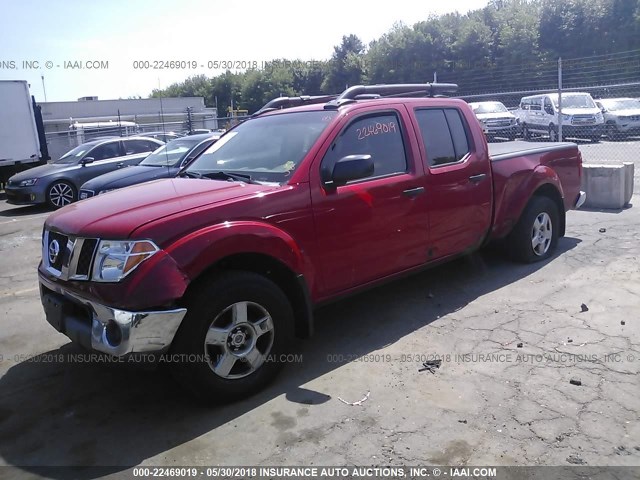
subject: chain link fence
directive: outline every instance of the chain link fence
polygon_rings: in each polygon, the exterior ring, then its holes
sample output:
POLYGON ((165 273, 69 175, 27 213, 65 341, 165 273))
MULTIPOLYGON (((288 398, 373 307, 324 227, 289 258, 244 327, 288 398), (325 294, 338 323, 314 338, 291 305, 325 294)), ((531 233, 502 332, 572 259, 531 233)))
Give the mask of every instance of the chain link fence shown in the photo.
MULTIPOLYGON (((489 143, 515 140, 535 142, 568 141, 578 144, 586 164, 620 164, 624 162, 634 162, 636 192, 640 184, 640 49, 615 54, 546 62, 541 64, 523 64, 503 71, 494 78, 495 72, 478 71, 476 78, 466 78, 467 82, 459 81, 459 96, 470 104, 483 124, 489 143)), ((455 81, 455 76, 437 74, 440 81, 455 81)))

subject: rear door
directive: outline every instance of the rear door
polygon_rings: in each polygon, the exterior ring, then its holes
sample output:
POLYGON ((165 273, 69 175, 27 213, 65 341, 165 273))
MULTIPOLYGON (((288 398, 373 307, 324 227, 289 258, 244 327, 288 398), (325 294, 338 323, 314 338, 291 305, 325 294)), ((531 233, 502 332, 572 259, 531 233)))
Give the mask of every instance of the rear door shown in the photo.
POLYGON ((410 134, 410 122, 406 108, 402 105, 392 105, 382 111, 371 107, 362 109, 355 115, 343 119, 338 135, 334 137, 320 162, 314 163, 311 188, 313 211, 315 220, 320 273, 323 280, 323 294, 333 294, 425 263, 428 221, 423 168, 421 164, 415 136, 410 134), (374 173, 369 177, 357 180, 335 188, 325 188, 320 181, 321 170, 331 171, 339 159, 351 154, 371 154, 374 162, 374 173))
POLYGON ((426 199, 429 210, 429 251, 431 259, 441 258, 473 249, 483 240, 489 228, 491 221, 492 184, 490 166, 484 145, 474 145, 473 138, 466 118, 462 111, 454 107, 419 107, 414 110, 415 119, 421 139, 420 145, 427 170, 426 183, 426 199))

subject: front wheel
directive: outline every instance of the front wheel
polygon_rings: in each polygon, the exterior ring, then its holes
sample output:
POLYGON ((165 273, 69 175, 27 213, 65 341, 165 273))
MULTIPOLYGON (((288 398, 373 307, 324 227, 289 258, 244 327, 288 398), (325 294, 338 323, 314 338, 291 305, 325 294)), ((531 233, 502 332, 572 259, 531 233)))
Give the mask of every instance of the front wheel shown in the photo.
POLYGON ((523 139, 528 141, 529 140, 531 139, 531 134, 527 125, 525 124, 524 123, 522 129, 523 139))
POLYGON ((293 315, 291 305, 282 290, 267 278, 250 272, 228 271, 207 280, 196 287, 187 297, 187 313, 174 341, 170 356, 172 369, 177 380, 197 397, 209 403, 222 403, 246 397, 261 389, 276 376, 282 364, 282 359, 288 348, 293 330, 293 315))
POLYGON ((513 259, 526 263, 531 263, 546 259, 552 255, 557 245, 559 228, 559 215, 557 205, 549 197, 534 196, 525 209, 514 229, 507 239, 507 243, 513 259))
POLYGON ((77 193, 75 188, 71 183, 64 181, 56 181, 47 188, 47 201, 50 207, 57 209, 65 206, 76 201, 77 199, 77 193))

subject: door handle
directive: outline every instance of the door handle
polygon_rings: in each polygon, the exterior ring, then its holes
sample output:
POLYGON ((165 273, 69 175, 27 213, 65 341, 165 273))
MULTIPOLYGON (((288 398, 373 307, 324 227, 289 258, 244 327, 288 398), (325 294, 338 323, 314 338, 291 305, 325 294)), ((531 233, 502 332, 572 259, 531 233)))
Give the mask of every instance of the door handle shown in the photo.
POLYGON ((474 175, 469 177, 469 181, 473 183, 478 183, 485 179, 486 178, 486 174, 483 173, 483 174, 474 175))
POLYGON ((421 194, 425 192, 425 191, 424 187, 415 187, 417 188, 408 189, 403 191, 402 194, 407 197, 412 198, 414 198, 421 194))

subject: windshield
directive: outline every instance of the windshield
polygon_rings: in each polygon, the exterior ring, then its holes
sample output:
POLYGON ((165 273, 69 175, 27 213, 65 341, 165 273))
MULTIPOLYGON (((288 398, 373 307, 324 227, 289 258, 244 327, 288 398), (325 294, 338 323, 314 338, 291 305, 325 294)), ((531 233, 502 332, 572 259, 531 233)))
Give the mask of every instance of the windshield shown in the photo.
POLYGON ((68 164, 77 163, 83 156, 83 155, 93 147, 92 145, 83 144, 73 149, 66 153, 61 157, 52 163, 64 164, 68 164))
POLYGON ((313 111, 282 114, 256 118, 247 120, 225 135, 207 150, 188 167, 187 171, 198 174, 205 174, 223 171, 228 172, 236 172, 250 175, 252 180, 283 183, 298 166, 324 129, 337 114, 337 111, 313 111))
POLYGON ((625 110, 640 109, 640 100, 636 99, 622 99, 620 100, 601 100, 602 105, 608 110, 612 111, 625 110))
POLYGON ((482 103, 470 104, 475 114, 497 113, 508 112, 507 108, 500 102, 484 102, 482 103))
POLYGON ((140 163, 140 165, 149 166, 170 166, 181 162, 186 156, 199 142, 198 140, 178 139, 169 142, 154 151, 140 163))
MULTIPOLYGON (((562 100, 562 105, 563 109, 570 108, 596 108, 594 101, 590 95, 563 95, 562 100)), ((554 102, 555 107, 558 108, 558 99, 555 97, 554 102)))

